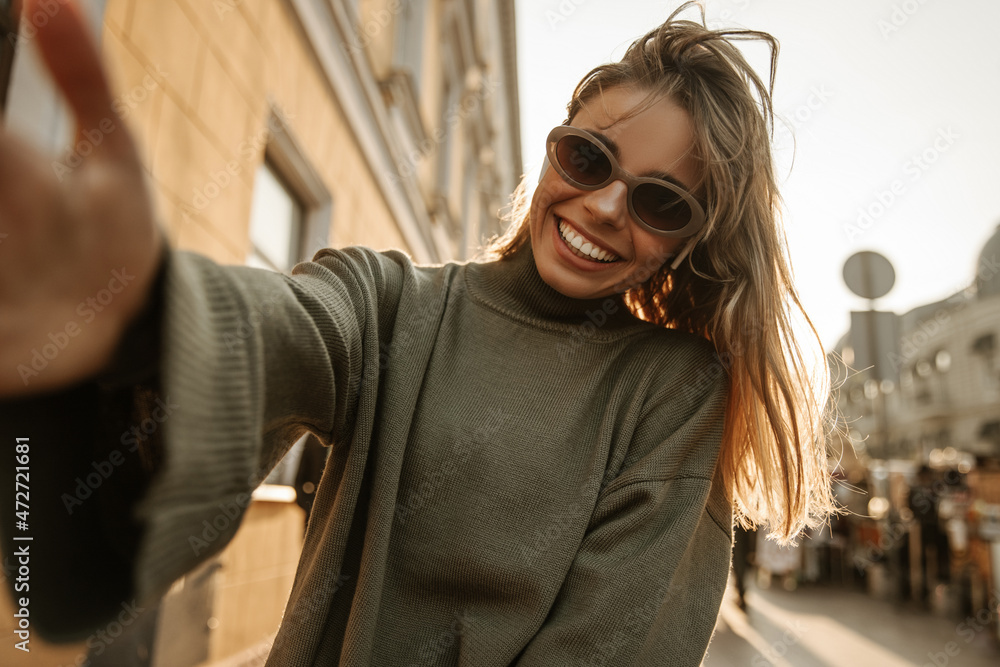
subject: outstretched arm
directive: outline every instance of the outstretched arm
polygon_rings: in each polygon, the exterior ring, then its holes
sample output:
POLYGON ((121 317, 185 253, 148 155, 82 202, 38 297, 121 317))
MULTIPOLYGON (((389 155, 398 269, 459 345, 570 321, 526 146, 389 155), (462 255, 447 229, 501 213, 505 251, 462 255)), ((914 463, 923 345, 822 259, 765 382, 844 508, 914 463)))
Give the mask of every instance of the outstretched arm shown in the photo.
MULTIPOLYGON (((32 536, 31 626, 49 639, 81 639, 135 599, 140 604, 164 593, 172 581, 224 547, 236 531, 252 490, 300 435, 310 430, 328 444, 345 444, 364 377, 367 388, 377 384, 380 330, 390 332, 402 274, 397 260, 365 250, 325 251, 287 276, 246 267, 223 267, 197 254, 166 249, 152 213, 135 149, 123 126, 108 134, 99 150, 62 182, 51 174, 44 159, 21 141, 0 133, 0 230, 7 234, 0 246, 0 481, 0 493, 13 498, 16 438, 28 439, 31 495, 29 530, 19 532, 13 503, 0 504, 0 522, 6 555, 14 552, 13 536, 32 536), (77 310, 102 289, 115 296, 89 319, 77 310), (32 367, 33 352, 53 343, 50 334, 67 343, 32 367)), ((82 130, 111 119, 117 123, 100 60, 75 4, 70 1, 38 33, 39 45, 82 130)))

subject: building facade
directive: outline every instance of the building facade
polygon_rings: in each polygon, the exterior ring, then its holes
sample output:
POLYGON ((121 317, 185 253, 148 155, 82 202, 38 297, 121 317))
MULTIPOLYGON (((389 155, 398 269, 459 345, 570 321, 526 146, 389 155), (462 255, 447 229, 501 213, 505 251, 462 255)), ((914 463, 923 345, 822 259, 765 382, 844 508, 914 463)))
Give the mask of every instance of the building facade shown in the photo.
MULTIPOLYGON (((845 454, 841 464, 850 483, 864 488, 864 493, 845 486, 839 490, 856 511, 850 518, 854 564, 866 575, 870 589, 892 598, 928 596, 935 608, 958 617, 965 611, 986 608, 1000 589, 1000 282, 1000 226, 981 249, 970 286, 938 302, 926 304, 901 315, 880 313, 881 332, 855 330, 866 318, 853 314, 851 331, 841 339, 832 354, 832 368, 852 367, 832 397, 844 419, 839 445, 845 454), (893 339, 879 354, 857 351, 881 347, 873 342, 881 337, 893 339)), ((1000 636, 1000 627, 994 622, 990 631, 1000 636)))
MULTIPOLYGON (((921 306, 895 318, 896 346, 878 362, 887 366, 879 377, 899 379, 873 379, 872 369, 849 374, 838 391, 838 407, 847 420, 853 435, 852 440, 874 458, 911 460, 918 463, 943 461, 942 457, 957 463, 959 456, 1000 458, 1000 289, 1000 227, 981 249, 970 286, 943 300, 921 306)), ((852 331, 843 337, 833 353, 842 357, 848 366, 855 366, 855 349, 864 336, 852 331)))
MULTIPOLYGON (((114 113, 125 121, 138 146, 161 224, 174 248, 196 251, 224 264, 244 264, 285 272, 323 247, 355 245, 402 249, 420 264, 470 259, 485 240, 501 231, 498 214, 522 176, 513 0, 82 0, 100 43, 115 91, 114 113)), ((145 651, 152 665, 210 665, 225 660, 252 661, 276 630, 293 577, 301 541, 303 515, 289 492, 299 449, 295 449, 247 509, 241 531, 225 552, 179 582, 145 623, 146 638, 116 641, 108 650, 145 651)), ((1 29, 19 25, 0 53, 0 90, 5 126, 51 154, 54 174, 68 178, 93 147, 85 142, 70 146, 74 122, 47 78, 33 44, 34 36, 65 3, 57 0, 15 22, 11 3, 0 0, 1 29)), ((58 660, 71 664, 88 650, 83 643, 58 660)))

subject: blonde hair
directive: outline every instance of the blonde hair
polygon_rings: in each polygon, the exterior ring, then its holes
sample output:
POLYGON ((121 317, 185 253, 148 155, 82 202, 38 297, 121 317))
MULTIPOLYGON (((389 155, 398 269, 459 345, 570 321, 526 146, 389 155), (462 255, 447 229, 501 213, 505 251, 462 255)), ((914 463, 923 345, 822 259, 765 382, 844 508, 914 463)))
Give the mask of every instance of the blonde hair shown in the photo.
MULTIPOLYGON (((687 2, 670 15, 666 22, 631 44, 621 61, 596 67, 580 81, 567 108, 571 120, 583 104, 615 86, 631 86, 649 92, 649 103, 665 95, 688 111, 694 122, 695 155, 701 162, 704 176, 697 189, 706 206, 707 221, 687 259, 674 270, 665 262, 653 275, 625 293, 625 304, 641 319, 702 336, 712 342, 729 377, 729 399, 720 460, 723 476, 732 491, 737 521, 742 525, 767 524, 774 539, 786 544, 804 528, 818 525, 837 512, 827 462, 824 410, 829 381, 825 363, 811 370, 793 330, 792 315, 801 314, 822 360, 822 344, 795 291, 786 252, 787 244, 780 226, 780 203, 771 156, 774 117, 771 98, 779 44, 769 33, 747 30, 709 30, 704 24, 704 11, 698 3, 687 2), (731 40, 763 40, 770 48, 770 85, 766 87, 731 40), (702 10, 702 24, 674 18, 692 5, 702 10), (812 385, 811 371, 819 374, 820 385, 812 385)), ((509 230, 486 248, 487 256, 506 258, 529 241, 528 203, 524 180, 513 196, 509 230)))

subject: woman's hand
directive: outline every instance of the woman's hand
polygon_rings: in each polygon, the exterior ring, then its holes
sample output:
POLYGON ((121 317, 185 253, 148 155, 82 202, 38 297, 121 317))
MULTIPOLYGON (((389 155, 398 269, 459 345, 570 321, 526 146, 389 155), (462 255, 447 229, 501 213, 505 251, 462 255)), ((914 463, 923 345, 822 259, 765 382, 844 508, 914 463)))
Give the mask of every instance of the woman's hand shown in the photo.
MULTIPOLYGON (((165 240, 156 222, 137 151, 123 121, 113 112, 110 87, 96 47, 76 0, 65 0, 46 25, 39 27, 35 40, 52 77, 72 108, 77 130, 72 148, 82 160, 69 173, 22 141, 0 130, 0 399, 66 387, 91 376, 107 365, 125 328, 147 301, 165 240)), ((25 0, 24 15, 33 16, 40 0, 25 0)))

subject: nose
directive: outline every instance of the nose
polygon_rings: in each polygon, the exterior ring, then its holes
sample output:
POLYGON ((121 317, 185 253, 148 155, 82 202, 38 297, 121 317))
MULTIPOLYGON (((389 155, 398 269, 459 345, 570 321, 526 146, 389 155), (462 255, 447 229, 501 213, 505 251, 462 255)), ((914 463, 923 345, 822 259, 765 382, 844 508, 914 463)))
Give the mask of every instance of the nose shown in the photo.
POLYGON ((626 223, 628 210, 627 201, 627 186, 622 180, 616 180, 602 188, 587 192, 583 200, 584 206, 597 222, 607 223, 619 228, 623 227, 626 223))

